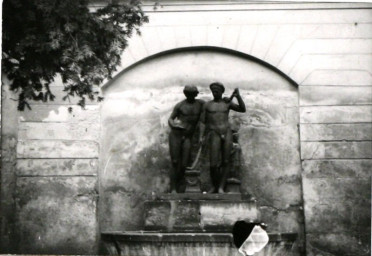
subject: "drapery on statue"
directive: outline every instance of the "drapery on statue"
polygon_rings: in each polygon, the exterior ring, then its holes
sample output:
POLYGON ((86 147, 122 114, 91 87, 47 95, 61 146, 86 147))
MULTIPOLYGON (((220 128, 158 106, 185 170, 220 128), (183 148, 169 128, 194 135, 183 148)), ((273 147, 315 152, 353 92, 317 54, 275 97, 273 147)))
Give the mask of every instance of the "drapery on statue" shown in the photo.
POLYGON ((172 167, 170 178, 170 193, 176 193, 179 188, 179 184, 184 176, 185 170, 190 160, 191 140, 194 133, 201 114, 202 108, 204 101, 197 99, 195 99, 199 92, 195 86, 186 85, 183 91, 186 97, 186 99, 180 102, 175 106, 171 115, 167 122, 171 128, 171 131, 169 135, 169 145, 172 167))
POLYGON ((220 83, 216 82, 209 85, 214 99, 204 104, 202 109, 202 113, 200 117, 200 126, 199 143, 203 145, 204 137, 205 131, 209 140, 210 164, 210 173, 212 184, 212 189, 208 192, 213 193, 224 193, 224 189, 229 172, 230 160, 233 142, 233 136, 231 128, 230 128, 228 115, 230 110, 233 110, 239 112, 245 112, 246 108, 238 89, 236 88, 229 99, 222 98, 222 95, 225 90, 224 86, 220 83), (238 100, 238 105, 232 102, 234 97, 238 100), (220 155, 221 157, 221 163, 219 166, 218 161, 220 155))

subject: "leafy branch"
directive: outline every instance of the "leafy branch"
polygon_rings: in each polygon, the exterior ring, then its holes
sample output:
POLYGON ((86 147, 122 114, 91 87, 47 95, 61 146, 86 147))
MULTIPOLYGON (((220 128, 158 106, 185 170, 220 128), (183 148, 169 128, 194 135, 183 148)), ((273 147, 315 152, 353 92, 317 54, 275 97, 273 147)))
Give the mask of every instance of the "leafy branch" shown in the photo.
POLYGON ((118 4, 118 1, 113 1, 104 7, 94 11, 89 10, 89 0, 3 0, 3 44, 2 63, 3 71, 11 81, 10 89, 18 93, 18 109, 23 111, 25 107, 31 109, 28 101, 32 100, 45 102, 54 100, 54 96, 49 86, 54 80, 56 76, 60 75, 65 86, 64 90, 66 94, 63 100, 68 100, 70 96, 80 97, 78 105, 84 107, 86 100, 103 100, 93 88, 98 86, 106 79, 110 79, 112 75, 120 64, 121 60, 121 54, 128 45, 128 40, 134 32, 140 33, 139 27, 148 22, 148 18, 142 10, 140 2, 136 0, 118 4))

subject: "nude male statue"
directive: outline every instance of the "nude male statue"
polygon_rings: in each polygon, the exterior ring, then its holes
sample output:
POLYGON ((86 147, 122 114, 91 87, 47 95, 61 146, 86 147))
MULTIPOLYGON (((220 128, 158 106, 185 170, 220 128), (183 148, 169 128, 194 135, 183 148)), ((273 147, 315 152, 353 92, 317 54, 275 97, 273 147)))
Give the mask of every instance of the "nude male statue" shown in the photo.
POLYGON ((179 188, 179 184, 183 177, 190 158, 191 140, 199 120, 204 101, 197 99, 195 99, 199 92, 195 86, 186 85, 183 91, 186 97, 186 99, 180 102, 175 106, 171 115, 167 122, 171 128, 171 131, 169 135, 169 145, 172 164, 172 169, 170 177, 171 193, 177 193, 177 189, 179 188))
POLYGON ((208 139, 209 137, 210 161, 210 174, 213 188, 208 192, 213 193, 224 193, 224 189, 227 177, 233 140, 233 136, 232 131, 229 125, 228 115, 230 110, 233 110, 239 112, 245 112, 246 108, 238 89, 236 88, 229 100, 223 99, 222 95, 225 90, 224 86, 218 82, 214 82, 210 86, 214 99, 204 104, 200 120, 200 129, 199 142, 202 144, 204 140, 204 134, 206 130, 208 139), (238 105, 231 101, 234 97, 238 100, 238 105), (219 155, 221 155, 221 164, 219 167, 218 160, 219 155))

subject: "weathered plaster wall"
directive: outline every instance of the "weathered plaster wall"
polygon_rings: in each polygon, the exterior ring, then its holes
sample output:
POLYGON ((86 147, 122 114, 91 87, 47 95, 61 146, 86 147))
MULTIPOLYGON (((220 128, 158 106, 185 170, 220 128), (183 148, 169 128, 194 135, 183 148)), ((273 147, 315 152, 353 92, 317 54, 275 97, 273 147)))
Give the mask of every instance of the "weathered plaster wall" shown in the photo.
MULTIPOLYGON (((300 145, 307 251, 307 255, 370 255, 370 181, 372 165, 372 110, 372 54, 372 19, 371 4, 330 3, 318 4, 309 3, 285 4, 226 3, 210 2, 194 5, 163 1, 155 12, 151 2, 146 9, 151 21, 142 28, 142 36, 134 36, 130 41, 119 71, 148 56, 171 49, 194 46, 215 46, 235 50, 255 56, 278 68, 299 84, 299 100, 300 145)), ((57 94, 57 100, 47 105, 32 105, 34 111, 22 113, 20 119, 14 111, 15 103, 2 93, 2 149, 1 190, 1 252, 12 253, 11 244, 22 253, 94 253, 97 246, 97 207, 96 199, 99 147, 99 106, 90 105, 84 113, 76 107, 73 115, 68 115, 67 108, 75 102, 67 103, 61 100, 63 84, 56 82, 54 90, 57 94), (76 226, 83 232, 76 232, 76 226)), ((137 206, 139 200, 123 199, 119 187, 111 192, 116 205, 130 205, 119 209, 123 212, 137 206)), ((161 171, 152 187, 161 187, 167 183, 165 172, 168 162, 157 163, 161 171)), ((285 211, 268 207, 268 217, 272 214, 290 221, 295 220, 285 211)), ((153 153, 166 154, 167 145, 164 138, 158 137, 161 147, 150 149, 153 153)), ((103 222, 104 225, 134 227, 132 220, 126 222, 117 220, 117 222, 103 222)), ((127 186, 137 188, 144 182, 148 182, 150 177, 132 176, 139 181, 127 186)), ((257 133, 247 129, 252 142, 265 144, 257 133)), ((271 197, 270 201, 280 205, 285 201, 274 201, 279 197, 271 197)), ((259 186, 255 191, 266 196, 259 186)), ((261 164, 244 160, 252 166, 261 164)), ((251 94, 252 102, 259 101, 251 94)), ((273 132, 271 138, 277 138, 277 133, 273 132)), ((269 157, 276 157, 274 150, 269 157)), ((178 69, 175 65, 169 73, 178 69)), ((140 142, 148 143, 147 137, 140 142)), ((197 78, 205 72, 199 71, 197 78)), ((148 161, 144 166, 154 164, 148 161)))
MULTIPOLYGON (((226 97, 230 94, 235 87, 239 87, 243 98, 247 106, 247 113, 241 114, 231 113, 234 125, 240 127, 239 133, 243 160, 241 164, 242 190, 255 196, 263 213, 262 220, 269 223, 270 232, 302 232, 301 225, 302 221, 301 208, 302 204, 298 122, 298 96, 296 87, 279 74, 254 61, 225 52, 221 49, 195 50, 190 49, 164 55, 147 61, 121 74, 106 86, 104 92, 105 100, 102 105, 101 155, 100 162, 101 192, 100 216, 102 231, 143 229, 143 201, 152 197, 152 193, 167 192, 169 188, 169 173, 171 166, 169 157, 168 140, 169 129, 167 122, 174 105, 185 98, 182 91, 185 84, 195 84, 200 90, 199 99, 212 100, 208 85, 214 81, 220 81, 226 85, 226 97)), ((208 190, 209 178, 208 160, 204 159, 202 163, 203 190, 208 190)))
MULTIPOLYGON (((97 180, 99 145, 98 141, 99 127, 99 113, 97 105, 89 105, 85 111, 75 107, 71 115, 67 110, 70 105, 65 105, 61 102, 55 102, 57 105, 32 105, 32 111, 27 110, 20 114, 18 134, 17 155, 17 177, 16 194, 17 220, 19 240, 18 252, 43 253, 95 253, 97 249, 98 227, 96 217, 97 210, 98 188, 97 180)), ((56 91, 60 88, 55 86, 56 91)))
POLYGON ((5 85, 10 83, 4 74, 2 77, 1 100, 2 105, 1 110, 1 140, 2 144, 1 159, 1 202, 0 212, 1 220, 0 226, 1 230, 0 243, 0 249, 3 248, 7 250, 2 252, 14 253, 16 249, 16 245, 15 226, 16 222, 15 217, 14 195, 16 179, 16 150, 18 134, 17 135, 18 123, 17 102, 15 101, 16 95, 7 89, 5 85))
MULTIPOLYGON (((98 231, 97 212, 98 187, 97 180, 99 146, 98 142, 99 130, 99 113, 97 105, 89 105, 85 111, 75 106, 72 114, 68 113, 68 107, 73 106, 59 97, 57 101, 41 104, 31 103, 32 111, 16 112, 17 102, 10 99, 11 95, 7 90, 7 83, 3 83, 3 100, 2 137, 11 139, 2 141, 3 150, 2 165, 2 240, 1 252, 49 254, 93 254, 97 252, 98 231)), ((62 95, 62 84, 57 79, 52 89, 58 97, 62 95)), ((18 98, 13 94, 13 99, 18 98)))

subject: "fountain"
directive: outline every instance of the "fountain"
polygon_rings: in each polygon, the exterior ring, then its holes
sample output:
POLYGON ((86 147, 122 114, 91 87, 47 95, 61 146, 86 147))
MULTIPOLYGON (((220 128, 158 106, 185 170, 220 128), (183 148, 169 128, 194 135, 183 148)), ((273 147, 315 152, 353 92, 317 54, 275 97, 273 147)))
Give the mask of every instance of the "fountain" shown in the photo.
MULTIPOLYGON (((202 192, 200 178, 200 166, 198 162, 201 152, 201 145, 191 167, 182 166, 182 158, 188 158, 192 152, 188 151, 176 156, 171 154, 173 168, 171 178, 171 193, 154 195, 152 199, 144 202, 143 228, 139 231, 111 231, 102 233, 102 240, 108 252, 112 255, 129 255, 134 256, 157 255, 183 255, 187 256, 210 255, 241 255, 233 242, 235 237, 241 234, 233 234, 233 227, 239 221, 257 223, 266 222, 262 219, 256 198, 240 192, 239 170, 241 150, 238 139, 238 131, 232 129, 230 137, 214 137, 222 143, 232 143, 229 153, 230 159, 226 161, 219 160, 219 167, 214 167, 214 161, 210 163, 212 187, 211 193, 202 192), (181 189, 178 183, 180 173, 184 173, 185 188, 181 189), (181 190, 184 193, 174 193, 181 190), (223 188, 225 193, 220 193, 223 188)), ((186 140, 190 139, 195 130, 198 119, 185 118, 190 110, 191 116, 199 116, 201 109, 201 104, 195 100, 198 91, 196 87, 186 86, 184 90, 189 106, 181 111, 177 110, 185 103, 177 104, 168 122, 173 129, 170 135, 170 152, 180 152, 179 148, 186 140)), ((296 243, 297 233, 269 233, 269 244, 260 252, 255 255, 300 255, 296 243)), ((245 112, 245 107, 237 88, 231 97, 219 102, 228 106, 235 96, 240 104, 233 107, 236 111, 245 112)), ((224 86, 215 82, 211 87, 215 99, 221 99, 224 86)), ((204 127, 212 126, 202 120, 200 135, 200 141, 203 141, 204 127)), ((209 122, 214 118, 213 114, 207 114, 203 112, 200 116, 209 122), (207 119, 204 115, 210 115, 207 119)), ((222 146, 219 155, 227 155, 222 146)), ((209 151, 214 150, 213 143, 208 145, 209 151)), ((209 111, 213 113, 217 111, 209 111)))

